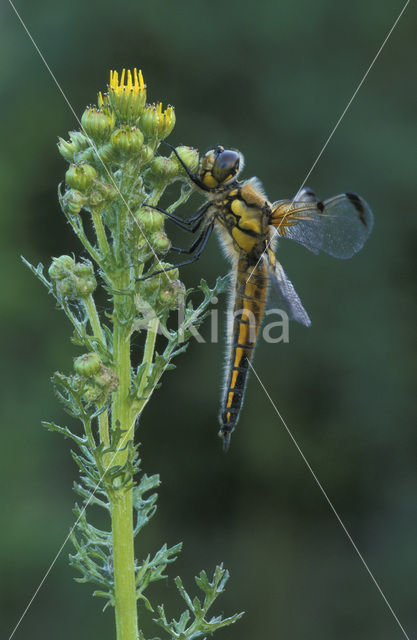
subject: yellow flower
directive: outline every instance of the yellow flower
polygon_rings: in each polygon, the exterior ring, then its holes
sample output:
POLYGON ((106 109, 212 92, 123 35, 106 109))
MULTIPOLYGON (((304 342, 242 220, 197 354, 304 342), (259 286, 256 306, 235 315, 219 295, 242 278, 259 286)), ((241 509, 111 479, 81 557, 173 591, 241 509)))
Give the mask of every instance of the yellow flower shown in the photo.
MULTIPOLYGON (((119 75, 117 71, 111 71, 108 96, 109 103, 116 113, 120 121, 130 124, 135 124, 142 113, 146 102, 146 86, 144 82, 142 72, 136 68, 132 71, 123 69, 119 80, 119 75)), ((99 94, 99 102, 104 99, 99 94)))
POLYGON ((146 89, 146 86, 143 79, 142 71, 134 68, 132 78, 132 73, 129 69, 127 72, 127 81, 125 85, 125 81, 126 70, 124 68, 119 81, 119 75, 117 71, 110 71, 110 83, 109 88, 119 95, 126 92, 134 91, 134 93, 138 93, 146 89))

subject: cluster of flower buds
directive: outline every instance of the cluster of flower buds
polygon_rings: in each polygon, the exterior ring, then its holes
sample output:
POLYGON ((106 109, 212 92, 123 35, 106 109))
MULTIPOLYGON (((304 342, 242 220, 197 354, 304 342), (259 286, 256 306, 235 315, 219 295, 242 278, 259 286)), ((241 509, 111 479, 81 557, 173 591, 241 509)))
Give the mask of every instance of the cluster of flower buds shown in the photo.
POLYGON ((185 287, 179 279, 179 269, 172 269, 172 264, 164 262, 160 262, 155 265, 159 270, 166 270, 165 272, 154 276, 138 283, 138 291, 139 295, 149 301, 151 305, 157 314, 166 309, 176 309, 183 304, 186 292, 185 287))
MULTIPOLYGON (((62 203, 67 213, 72 216, 79 214, 83 208, 89 210, 93 207, 103 207, 117 196, 114 175, 127 162, 132 163, 138 175, 147 167, 144 178, 148 186, 159 188, 175 180, 186 178, 186 172, 173 152, 169 158, 160 156, 154 157, 160 141, 167 137, 175 127, 175 110, 171 105, 164 109, 161 102, 154 104, 146 104, 146 88, 141 71, 134 68, 134 71, 111 72, 108 92, 103 95, 99 93, 97 106, 90 106, 85 109, 81 119, 82 131, 69 132, 70 141, 59 139, 58 147, 60 154, 71 164, 65 176, 67 189, 62 198, 62 203)), ((191 172, 197 171, 199 160, 197 150, 181 145, 176 150, 191 172)), ((159 237, 154 240, 163 253, 169 248, 166 241, 159 237)))
POLYGON ((89 260, 77 263, 71 256, 63 255, 53 259, 48 271, 57 296, 61 298, 70 298, 74 299, 87 297, 95 290, 97 285, 92 264, 89 260))
POLYGON ((90 352, 82 355, 75 359, 74 364, 74 369, 77 375, 85 379, 83 387, 83 397, 86 402, 99 404, 105 401, 110 394, 117 390, 119 382, 117 377, 113 370, 104 366, 98 354, 94 352, 90 352))

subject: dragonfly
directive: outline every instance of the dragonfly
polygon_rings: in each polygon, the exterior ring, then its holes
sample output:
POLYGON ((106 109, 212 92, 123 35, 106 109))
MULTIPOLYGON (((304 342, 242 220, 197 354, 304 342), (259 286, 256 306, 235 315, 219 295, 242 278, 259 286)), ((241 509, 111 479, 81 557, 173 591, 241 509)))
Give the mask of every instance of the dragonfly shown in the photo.
MULTIPOLYGON (((270 284, 274 288, 281 309, 291 319, 307 327, 312 323, 300 299, 275 254, 278 238, 293 240, 316 254, 323 252, 336 258, 348 259, 361 250, 373 227, 373 214, 365 200, 355 193, 345 192, 322 202, 309 187, 302 188, 293 199, 269 202, 257 177, 242 181, 238 179, 244 165, 243 155, 237 150, 227 149, 219 145, 207 152, 201 159, 197 173, 193 173, 183 161, 173 146, 169 144, 191 181, 205 196, 205 202, 193 216, 183 219, 157 206, 154 207, 183 229, 198 235, 189 248, 172 248, 191 257, 170 268, 182 267, 199 259, 213 231, 217 232, 224 250, 232 265, 231 278, 232 295, 229 301, 227 329, 227 362, 223 395, 219 417, 221 438, 225 452, 229 448, 231 435, 235 428, 242 408, 249 372, 263 317, 270 284)), ((151 277, 163 271, 152 272, 151 277)))

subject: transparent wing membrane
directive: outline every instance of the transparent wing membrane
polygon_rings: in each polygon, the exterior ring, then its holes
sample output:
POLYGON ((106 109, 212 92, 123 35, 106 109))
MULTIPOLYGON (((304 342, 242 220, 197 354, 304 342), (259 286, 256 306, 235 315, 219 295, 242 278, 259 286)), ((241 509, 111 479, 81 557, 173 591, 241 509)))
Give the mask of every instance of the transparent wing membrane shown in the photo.
POLYGON ((269 270, 270 280, 274 287, 274 299, 278 299, 278 305, 273 304, 286 313, 289 318, 307 327, 311 325, 310 319, 302 304, 300 299, 287 275, 279 262, 274 262, 274 265, 269 262, 269 270))
POLYGON ((334 257, 343 259, 350 258, 362 248, 373 227, 373 214, 368 204, 359 195, 352 193, 346 193, 335 196, 323 202, 319 201, 310 189, 303 189, 297 196, 294 202, 287 200, 275 202, 272 206, 272 215, 270 224, 274 226, 281 237, 288 238, 297 242, 316 254, 322 251, 334 257))

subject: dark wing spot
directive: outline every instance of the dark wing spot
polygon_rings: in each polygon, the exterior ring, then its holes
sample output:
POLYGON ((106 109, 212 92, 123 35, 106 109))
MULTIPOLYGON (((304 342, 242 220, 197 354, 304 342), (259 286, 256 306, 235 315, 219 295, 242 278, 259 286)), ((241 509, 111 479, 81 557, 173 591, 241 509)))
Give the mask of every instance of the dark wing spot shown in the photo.
POLYGON ((324 206, 323 202, 319 201, 317 203, 317 208, 322 212, 324 210, 324 206))
POLYGON ((350 192, 346 192, 345 194, 351 203, 353 204, 359 215, 359 218, 365 227, 367 227, 367 221, 365 215, 365 210, 362 203, 361 199, 357 194, 350 192))

